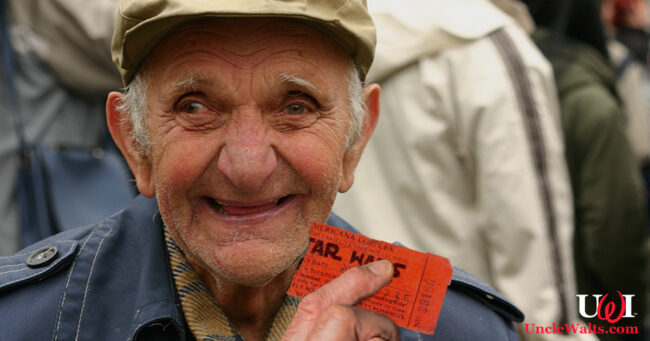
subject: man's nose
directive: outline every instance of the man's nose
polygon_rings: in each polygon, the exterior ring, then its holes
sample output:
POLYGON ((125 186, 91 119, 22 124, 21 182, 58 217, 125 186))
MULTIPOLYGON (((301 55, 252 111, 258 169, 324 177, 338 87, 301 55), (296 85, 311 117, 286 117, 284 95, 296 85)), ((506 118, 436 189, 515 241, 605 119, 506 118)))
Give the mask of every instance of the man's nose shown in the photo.
POLYGON ((230 181, 238 190, 248 193, 256 193, 270 176, 277 166, 277 155, 267 136, 266 126, 260 117, 245 117, 239 116, 229 123, 226 129, 225 143, 221 150, 218 158, 217 167, 230 181))

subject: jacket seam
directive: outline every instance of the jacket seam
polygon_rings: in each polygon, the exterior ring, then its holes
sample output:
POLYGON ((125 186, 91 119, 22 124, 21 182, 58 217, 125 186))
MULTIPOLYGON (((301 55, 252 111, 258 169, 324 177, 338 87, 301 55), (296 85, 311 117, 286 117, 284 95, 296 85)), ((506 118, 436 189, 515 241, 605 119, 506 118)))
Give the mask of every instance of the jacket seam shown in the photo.
MULTIPOLYGON (((24 268, 13 270, 9 270, 1 272, 0 271, 0 275, 16 272, 24 271, 28 269, 29 268, 25 267, 24 268)), ((8 283, 6 283, 6 285, 14 283, 16 280, 13 281, 8 283)), ((27 277, 24 277, 20 279, 17 280, 21 280, 27 277)), ((18 265, 13 265, 16 266, 20 266, 20 264, 16 264, 18 265)), ((26 276, 28 277, 30 276, 26 276)))
POLYGON ((0 257, 0 260, 2 260, 16 258, 19 256, 21 256, 29 254, 33 252, 33 250, 29 251, 26 251, 14 254, 10 256, 6 256, 0 257))
POLYGON ((21 266, 24 264, 22 263, 18 263, 16 264, 12 264, 4 265, 0 266, 0 268, 4 268, 13 267, 21 266))
MULTIPOLYGON (((88 278, 86 282, 86 286, 84 291, 81 309, 77 326, 77 329, 75 335, 75 340, 79 340, 79 334, 81 326, 84 313, 86 300, 90 282, 92 278, 94 267, 97 257, 106 238, 110 235, 113 230, 114 226, 112 224, 111 227, 108 231, 102 238, 95 252, 89 273, 88 278)), ((98 227, 98 229, 107 225, 103 224, 98 227)))
MULTIPOLYGON (((3 283, 3 287, 6 286, 8 286, 14 283, 19 282, 27 278, 37 276, 49 270, 49 268, 46 268, 36 273, 32 273, 28 275, 12 281, 11 282, 3 283)), ((4 274, 6 273, 24 271, 28 269, 26 267, 25 269, 15 270, 5 272, 1 273, 0 274, 4 274)))
MULTIPOLYGON (((61 319, 63 310, 63 306, 64 306, 72 274, 73 273, 77 263, 76 257, 72 264, 67 277, 65 288, 64 287, 62 298, 59 305, 59 309, 56 326, 54 333, 53 339, 56 341, 58 338, 58 334, 60 327, 61 319)), ((80 249, 78 254, 82 253, 87 243, 97 230, 93 229, 91 233, 86 238, 80 249)))

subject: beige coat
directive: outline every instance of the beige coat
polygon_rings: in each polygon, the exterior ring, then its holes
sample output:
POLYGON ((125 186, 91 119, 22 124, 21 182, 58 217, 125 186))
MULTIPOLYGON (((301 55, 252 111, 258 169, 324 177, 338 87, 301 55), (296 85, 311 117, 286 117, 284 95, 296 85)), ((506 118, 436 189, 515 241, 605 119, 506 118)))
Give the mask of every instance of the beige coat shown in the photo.
MULTIPOLYGON (((477 275, 505 294, 526 314, 526 322, 544 326, 560 322, 563 308, 573 323, 577 321, 572 254, 572 200, 564 155, 556 94, 550 66, 530 40, 521 26, 490 3, 480 0, 449 1, 441 0, 404 1, 370 0, 369 5, 378 26, 378 52, 368 78, 382 85, 382 112, 376 132, 363 156, 351 191, 338 197, 334 210, 371 237, 391 241, 399 241, 409 247, 449 257, 453 264, 477 275)), ((524 26, 531 28, 531 20, 516 1, 499 0, 500 5, 509 5, 509 12, 518 12, 524 26)), ((548 340, 560 337, 552 334, 523 334, 526 340, 548 340)), ((575 339, 592 340, 589 335, 575 339)))
MULTIPOLYGON (((113 20, 118 0, 9 0, 9 26, 15 62, 15 79, 27 140, 32 143, 41 143, 56 147, 73 147, 90 148, 103 144, 102 138, 105 134, 105 100, 109 90, 115 90, 122 86, 119 73, 110 60, 110 41, 112 34, 113 20)), ((18 210, 15 194, 15 189, 18 166, 18 143, 13 118, 10 112, 15 110, 4 75, 0 71, 0 257, 18 250, 19 231, 18 210)))
POLYGON ((120 89, 121 85, 119 74, 111 60, 110 49, 114 17, 117 12, 118 0, 49 0, 10 0, 12 20, 14 24, 14 33, 26 32, 32 37, 30 42, 43 62, 54 72, 59 81, 83 95, 104 99, 108 91, 120 89))

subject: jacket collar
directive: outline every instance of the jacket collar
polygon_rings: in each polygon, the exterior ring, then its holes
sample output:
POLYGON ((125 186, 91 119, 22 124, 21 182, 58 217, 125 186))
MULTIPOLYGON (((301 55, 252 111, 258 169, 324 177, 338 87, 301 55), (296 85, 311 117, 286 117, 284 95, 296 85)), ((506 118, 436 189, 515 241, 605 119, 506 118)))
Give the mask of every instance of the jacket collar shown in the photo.
MULTIPOLYGON (((48 282, 53 290, 63 289, 62 295, 47 295, 60 298, 56 314, 59 321, 53 336, 57 340, 77 339, 164 340, 184 340, 193 338, 186 325, 177 297, 164 240, 163 227, 156 200, 138 197, 123 211, 94 226, 67 231, 42 241, 13 256, 0 258, 0 267, 10 270, 0 273, 0 292, 29 283, 44 282, 47 277, 56 277, 48 282), (55 246, 58 250, 58 257, 46 266, 31 268, 25 265, 27 257, 41 248, 55 246), (106 330, 96 326, 110 326, 106 330), (56 283, 64 283, 62 288, 56 283)), ((472 276, 455 268, 449 290, 458 290, 482 302, 491 309, 510 320, 521 321, 524 317, 519 310, 498 293, 472 276)), ((334 214, 330 214, 327 224, 358 233, 354 228, 334 214)), ((454 303, 446 300, 442 310, 453 308, 454 303)))
MULTIPOLYGON (((115 220, 116 227, 112 232, 104 231, 96 231, 95 236, 112 235, 104 241, 105 257, 97 257, 99 269, 114 269, 116 264, 120 264, 119 274, 109 274, 115 277, 105 283, 109 291, 97 290, 97 295, 105 295, 105 292, 114 293, 125 292, 125 297, 120 300, 133 301, 132 308, 124 313, 133 316, 131 331, 128 336, 128 340, 152 340, 169 339, 178 340, 193 339, 186 327, 181 307, 177 297, 164 238, 163 225, 156 199, 150 199, 140 196, 133 201, 127 209, 111 218, 115 220)), ((327 223, 358 233, 355 229, 335 214, 331 214, 327 223)), ((80 250, 77 262, 84 261, 92 253, 80 250)), ((102 299, 89 297, 89 300, 102 299)), ((93 295, 92 289, 87 295, 93 295)))
POLYGON ((177 302, 163 235, 163 224, 159 214, 156 200, 139 196, 124 210, 108 218, 91 229, 82 229, 85 233, 79 240, 77 256, 66 272, 67 280, 60 312, 62 317, 55 333, 59 340, 76 339, 173 340, 186 340, 186 335, 182 313, 177 302), (96 327, 101 325, 112 326, 110 330, 96 327))
POLYGON ((124 260, 122 263, 131 268, 134 273, 139 269, 140 276, 136 290, 139 294, 134 297, 138 310, 134 313, 133 321, 134 331, 132 335, 134 340, 151 339, 160 339, 165 335, 175 339, 185 340, 185 325, 180 304, 177 299, 163 234, 163 223, 159 213, 156 199, 147 199, 139 196, 132 205, 133 224, 123 229, 135 240, 141 241, 138 246, 142 251, 132 260, 124 260))
MULTIPOLYGON (((137 300, 136 307, 140 307, 134 318, 134 326, 136 326, 132 335, 132 340, 160 340, 163 335, 172 339, 185 340, 187 334, 192 339, 191 333, 187 331, 180 303, 177 297, 164 238, 164 226, 160 216, 156 199, 147 199, 143 197, 138 197, 124 214, 128 216, 133 216, 133 223, 125 229, 129 238, 140 241, 142 249, 139 256, 131 262, 125 261, 131 269, 141 269, 141 275, 137 291, 138 295, 133 298, 137 300)), ((355 233, 359 233, 356 229, 332 212, 328 219, 327 224, 339 227, 355 233)))

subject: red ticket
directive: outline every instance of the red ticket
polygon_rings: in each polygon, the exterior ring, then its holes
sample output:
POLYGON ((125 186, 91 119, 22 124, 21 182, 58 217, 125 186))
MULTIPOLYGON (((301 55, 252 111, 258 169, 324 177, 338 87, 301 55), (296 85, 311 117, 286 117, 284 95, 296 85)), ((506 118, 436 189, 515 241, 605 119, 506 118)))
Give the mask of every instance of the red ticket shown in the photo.
POLYGON ((394 268, 394 275, 392 281, 374 295, 359 302, 356 306, 389 316, 397 325, 427 334, 433 334, 443 302, 447 287, 450 283, 453 270, 449 261, 445 258, 431 254, 426 254, 403 247, 370 238, 316 222, 311 228, 309 249, 291 284, 288 294, 303 297, 319 288, 352 267, 363 265, 381 259, 392 261, 394 268))

